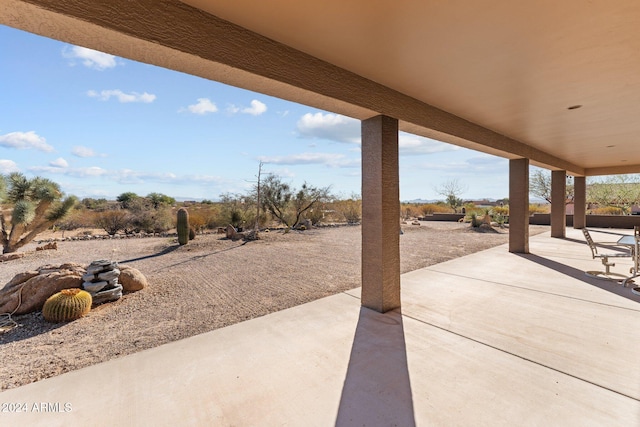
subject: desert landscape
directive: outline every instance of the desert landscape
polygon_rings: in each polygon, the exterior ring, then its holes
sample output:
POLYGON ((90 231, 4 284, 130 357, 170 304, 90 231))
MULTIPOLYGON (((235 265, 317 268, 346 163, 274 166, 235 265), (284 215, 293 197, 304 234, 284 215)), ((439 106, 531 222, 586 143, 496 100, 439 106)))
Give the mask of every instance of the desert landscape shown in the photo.
MULTIPOLYGON (((40 312, 13 317, 20 326, 0 335, 0 382, 2 390, 12 388, 184 338, 268 314, 360 286, 361 227, 355 226, 323 227, 285 233, 281 229, 262 233, 257 241, 232 241, 219 234, 199 235, 187 245, 179 246, 174 237, 160 237, 59 242, 57 250, 35 251, 36 241, 25 246, 26 257, 0 264, 0 285, 4 286, 16 274, 50 264, 73 262, 86 265, 97 259, 109 259, 139 269, 148 279, 148 287, 138 292, 125 294, 120 300, 95 307, 84 318, 68 323, 53 324, 45 322, 40 312)), ((463 223, 421 222, 421 226, 404 224, 400 240, 402 273, 421 268, 506 243, 508 239, 508 229, 480 232, 463 223)), ((549 230, 544 226, 530 226, 531 235, 549 230)))

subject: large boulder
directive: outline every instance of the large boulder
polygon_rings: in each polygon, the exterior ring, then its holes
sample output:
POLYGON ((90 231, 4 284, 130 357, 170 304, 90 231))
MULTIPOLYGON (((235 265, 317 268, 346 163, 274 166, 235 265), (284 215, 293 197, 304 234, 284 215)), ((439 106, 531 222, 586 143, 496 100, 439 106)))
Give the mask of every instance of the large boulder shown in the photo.
POLYGON ((127 265, 119 265, 120 273, 118 280, 122 287, 125 292, 133 292, 141 290, 148 286, 147 280, 145 276, 138 270, 134 268, 127 265))
POLYGON ((226 238, 235 240, 237 235, 237 230, 233 226, 229 224, 226 228, 226 238))
POLYGON ((16 275, 4 286, 3 291, 14 287, 19 285, 36 276, 39 275, 39 271, 29 271, 21 273, 16 275))
POLYGON ((0 313, 26 314, 34 311, 41 310, 44 303, 50 296, 64 289, 75 288, 79 288, 82 283, 82 276, 86 273, 84 269, 76 264, 66 264, 58 267, 52 266, 46 266, 39 269, 37 276, 32 272, 21 273, 15 276, 4 288, 0 290, 0 313))

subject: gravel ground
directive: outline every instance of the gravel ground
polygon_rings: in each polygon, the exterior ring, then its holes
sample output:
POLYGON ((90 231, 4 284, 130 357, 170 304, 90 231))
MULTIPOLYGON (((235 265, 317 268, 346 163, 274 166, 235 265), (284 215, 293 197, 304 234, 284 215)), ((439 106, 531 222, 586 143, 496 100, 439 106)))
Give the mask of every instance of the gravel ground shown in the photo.
MULTIPOLYGON (((0 335, 0 389, 4 390, 91 365, 291 307, 360 286, 361 230, 359 226, 342 226, 290 232, 274 231, 261 234, 261 240, 250 242, 232 242, 216 234, 199 236, 187 245, 179 246, 172 238, 156 238, 59 242, 57 250, 35 252, 33 243, 24 248, 28 253, 24 258, 0 264, 0 284, 7 283, 14 275, 43 265, 70 262, 85 264, 97 259, 112 259, 139 269, 148 279, 149 287, 141 291, 124 295, 119 301, 98 306, 82 319, 67 324, 50 324, 44 321, 40 312, 13 317, 21 326, 0 335)), ((466 223, 423 222, 421 226, 405 225, 401 241, 401 272, 408 272, 508 242, 508 230, 481 233, 470 229, 466 223)), ((546 231, 549 227, 531 226, 531 235, 546 231)))

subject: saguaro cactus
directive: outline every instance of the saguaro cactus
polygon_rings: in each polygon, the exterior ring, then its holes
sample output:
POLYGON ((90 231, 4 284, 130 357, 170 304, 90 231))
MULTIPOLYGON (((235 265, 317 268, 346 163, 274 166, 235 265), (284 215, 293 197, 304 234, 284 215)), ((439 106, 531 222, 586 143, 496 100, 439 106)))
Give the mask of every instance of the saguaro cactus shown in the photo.
POLYGON ((188 211, 184 208, 180 208, 177 212, 177 226, 178 242, 180 245, 184 245, 188 243, 189 239, 189 228, 190 230, 189 222, 189 218, 188 211))

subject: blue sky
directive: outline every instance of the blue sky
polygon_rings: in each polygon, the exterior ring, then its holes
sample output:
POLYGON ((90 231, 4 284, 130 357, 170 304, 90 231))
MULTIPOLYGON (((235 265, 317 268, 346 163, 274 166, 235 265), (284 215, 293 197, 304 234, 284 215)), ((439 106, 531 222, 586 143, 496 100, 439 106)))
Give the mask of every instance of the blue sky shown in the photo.
MULTIPOLYGON (((43 176, 60 184, 64 192, 80 197, 111 198, 129 190, 141 195, 158 192, 182 199, 217 199, 221 193, 244 192, 253 185, 260 161, 264 161, 264 172, 277 174, 297 187, 305 181, 317 186, 331 186, 333 193, 342 196, 360 193, 360 122, 343 116, 173 71, 117 57, 0 26, 0 173, 19 171, 29 176, 43 176)), ((502 198, 508 196, 508 164, 507 160, 409 134, 400 133, 400 182, 401 200, 422 199, 441 199, 435 188, 455 178, 465 187, 463 198, 502 198)))

